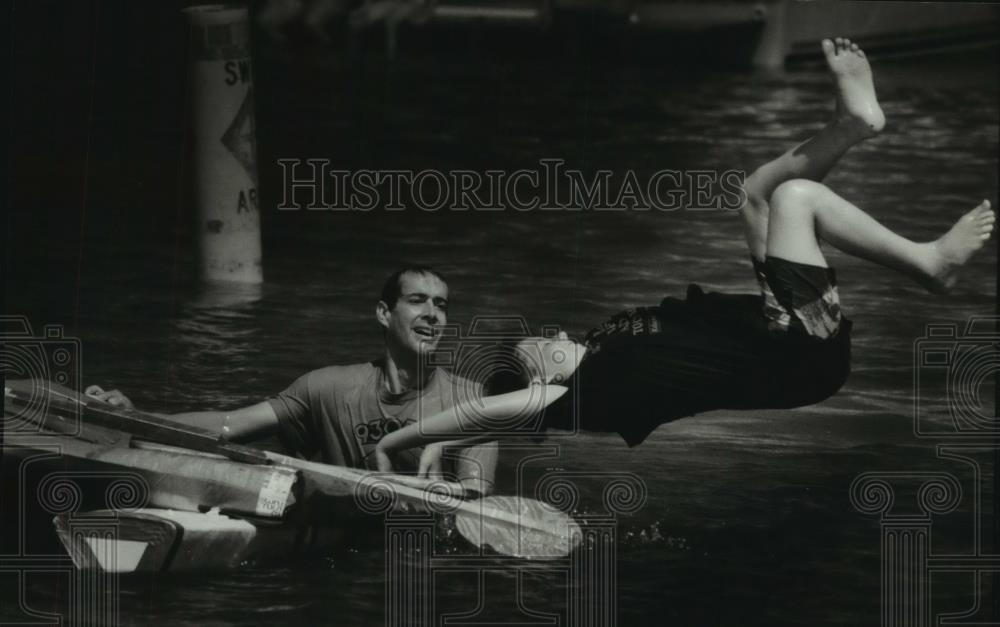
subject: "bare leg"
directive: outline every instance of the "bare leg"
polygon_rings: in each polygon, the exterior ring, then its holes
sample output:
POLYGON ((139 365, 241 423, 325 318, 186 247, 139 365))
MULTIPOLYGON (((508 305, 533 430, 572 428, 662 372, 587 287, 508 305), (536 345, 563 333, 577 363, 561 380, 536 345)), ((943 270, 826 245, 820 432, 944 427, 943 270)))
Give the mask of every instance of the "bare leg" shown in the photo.
POLYGON ((768 228, 769 201, 776 188, 785 181, 800 178, 818 181, 823 179, 846 151, 861 141, 878 133, 884 127, 885 118, 877 102, 870 67, 862 50, 848 39, 837 38, 836 40, 823 40, 822 45, 836 89, 836 110, 833 119, 813 137, 773 160, 761 166, 748 177, 744 187, 748 198, 740 213, 744 223, 747 242, 754 257, 762 261, 767 253, 766 245, 768 228))
POLYGON ((959 270, 990 236, 994 226, 995 216, 986 200, 960 218, 947 233, 933 242, 917 243, 895 234, 867 214, 820 183, 800 179, 783 182, 772 195, 770 205, 770 221, 766 244, 768 255, 796 262, 822 266, 826 264, 819 247, 819 240, 828 242, 846 253, 886 266, 909 276, 934 293, 944 293, 954 285, 959 270))

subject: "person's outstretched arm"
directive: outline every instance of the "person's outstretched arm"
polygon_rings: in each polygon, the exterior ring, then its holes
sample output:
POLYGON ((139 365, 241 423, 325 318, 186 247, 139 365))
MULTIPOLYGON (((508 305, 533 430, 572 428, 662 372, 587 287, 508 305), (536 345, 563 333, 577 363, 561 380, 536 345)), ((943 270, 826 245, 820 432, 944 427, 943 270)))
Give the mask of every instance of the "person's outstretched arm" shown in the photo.
MULTIPOLYGON (((222 439, 237 441, 252 440, 272 433, 278 427, 278 418, 272 406, 267 401, 228 412, 222 411, 205 411, 170 414, 146 412, 181 423, 206 429, 219 434, 222 439)), ((93 385, 86 388, 85 393, 115 406, 133 409, 135 408, 130 399, 118 390, 105 391, 98 386, 93 385)))
POLYGON ((535 385, 529 388, 501 395, 486 397, 477 403, 466 402, 462 403, 388 434, 376 446, 375 454, 380 471, 392 471, 390 458, 393 453, 429 443, 453 440, 460 436, 463 444, 495 438, 496 424, 501 421, 510 421, 516 418, 522 419, 516 424, 510 424, 510 428, 517 427, 522 422, 530 420, 565 393, 568 388, 558 385, 535 385))
POLYGON ((257 439, 272 434, 278 427, 278 418, 272 406, 267 402, 262 402, 250 406, 227 412, 221 411, 210 411, 188 412, 169 415, 163 417, 182 423, 203 428, 219 434, 222 439, 234 441, 245 441, 257 439))

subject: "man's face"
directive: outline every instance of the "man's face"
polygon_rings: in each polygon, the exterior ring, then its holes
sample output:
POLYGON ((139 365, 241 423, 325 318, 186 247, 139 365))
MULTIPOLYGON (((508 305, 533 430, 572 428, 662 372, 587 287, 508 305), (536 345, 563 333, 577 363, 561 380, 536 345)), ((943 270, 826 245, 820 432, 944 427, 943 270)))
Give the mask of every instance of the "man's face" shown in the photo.
POLYGON ((405 273, 400 278, 400 295, 396 303, 379 303, 377 314, 379 321, 387 331, 386 340, 392 348, 404 350, 415 355, 423 355, 431 352, 436 348, 441 336, 441 327, 447 323, 448 288, 446 284, 435 276, 428 274, 405 273))

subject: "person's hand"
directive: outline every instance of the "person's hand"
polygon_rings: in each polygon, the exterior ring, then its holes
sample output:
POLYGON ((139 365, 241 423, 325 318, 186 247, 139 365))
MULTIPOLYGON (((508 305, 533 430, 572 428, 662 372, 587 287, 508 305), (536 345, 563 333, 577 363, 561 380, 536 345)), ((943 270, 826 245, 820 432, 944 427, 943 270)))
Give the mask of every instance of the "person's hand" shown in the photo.
POLYGON ((423 449, 419 462, 417 476, 433 479, 438 478, 442 475, 442 458, 444 450, 444 446, 440 443, 431 443, 423 449))
POLYGON ((108 391, 104 391, 99 385, 90 385, 85 390, 85 394, 107 403, 113 406, 129 409, 134 409, 133 402, 120 391, 116 389, 108 391))
POLYGON ((393 472, 393 467, 390 457, 387 451, 379 445, 377 445, 374 452, 377 469, 381 472, 393 472))

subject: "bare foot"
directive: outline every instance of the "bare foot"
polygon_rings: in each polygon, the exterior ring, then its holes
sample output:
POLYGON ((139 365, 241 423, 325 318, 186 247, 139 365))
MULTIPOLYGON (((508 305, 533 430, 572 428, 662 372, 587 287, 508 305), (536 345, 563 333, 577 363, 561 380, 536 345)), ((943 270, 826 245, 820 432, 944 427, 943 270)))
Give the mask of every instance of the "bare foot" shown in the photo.
POLYGON ((837 89, 837 98, 836 119, 838 123, 846 125, 855 130, 865 137, 875 135, 883 129, 885 124, 885 116, 879 105, 875 91, 871 69, 863 51, 856 44, 845 38, 838 38, 834 40, 824 39, 821 44, 837 89))
POLYGON ((985 201, 961 217, 945 235, 928 245, 932 258, 928 280, 926 285, 931 292, 941 294, 946 293, 954 286, 959 271, 974 253, 980 249, 990 237, 994 228, 995 214, 991 209, 989 201, 985 201))

